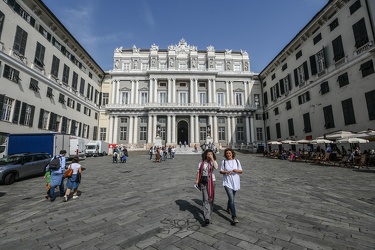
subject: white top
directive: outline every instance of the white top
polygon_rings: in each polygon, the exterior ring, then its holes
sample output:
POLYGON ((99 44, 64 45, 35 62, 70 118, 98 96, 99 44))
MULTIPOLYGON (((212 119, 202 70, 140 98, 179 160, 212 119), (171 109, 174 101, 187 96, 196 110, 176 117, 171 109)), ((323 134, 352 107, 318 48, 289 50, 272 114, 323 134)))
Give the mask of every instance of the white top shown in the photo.
MULTIPOLYGON (((228 175, 223 174, 223 186, 226 186, 235 191, 239 190, 240 188, 240 176, 238 173, 232 172, 232 174, 228 175)), ((234 169, 241 170, 242 170, 242 167, 240 162, 236 159, 232 160, 223 160, 221 164, 221 171, 233 171, 234 169)))
MULTIPOLYGON (((205 161, 203 167, 202 176, 208 176, 208 165, 209 165, 207 161, 205 161)), ((213 172, 214 172, 215 169, 213 165, 212 168, 212 175, 213 181, 216 181, 216 178, 213 172)), ((200 171, 200 167, 202 163, 203 162, 199 162, 197 169, 198 173, 200 171)))
POLYGON ((77 174, 79 169, 81 166, 81 165, 77 163, 73 163, 69 165, 68 168, 72 168, 73 170, 73 174, 77 174))

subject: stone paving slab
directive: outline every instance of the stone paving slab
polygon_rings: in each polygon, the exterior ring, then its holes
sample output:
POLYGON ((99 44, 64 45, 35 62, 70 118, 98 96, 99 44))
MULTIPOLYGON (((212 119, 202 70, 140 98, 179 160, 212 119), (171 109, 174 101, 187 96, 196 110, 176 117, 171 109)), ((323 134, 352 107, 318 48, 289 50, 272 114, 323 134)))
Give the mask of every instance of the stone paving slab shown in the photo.
MULTIPOLYGON (((200 154, 176 155, 176 159, 158 163, 151 161, 147 152, 131 152, 126 164, 113 164, 110 157, 88 158, 81 162, 85 170, 83 174, 79 198, 64 203, 62 198, 58 198, 52 203, 45 199, 45 183, 43 177, 35 177, 20 181, 8 186, 0 185, 0 249, 164 249, 176 250, 181 249, 319 249, 375 249, 375 171, 361 171, 345 168, 299 162, 292 162, 265 158, 260 155, 237 152, 237 156, 245 169, 241 179, 241 190, 237 193, 235 202, 240 222, 235 227, 230 224, 230 217, 225 210, 227 198, 221 182, 222 178, 217 170, 215 204, 211 225, 205 226, 203 222, 201 194, 193 188, 200 154)), ((220 161, 223 155, 217 155, 220 161)))

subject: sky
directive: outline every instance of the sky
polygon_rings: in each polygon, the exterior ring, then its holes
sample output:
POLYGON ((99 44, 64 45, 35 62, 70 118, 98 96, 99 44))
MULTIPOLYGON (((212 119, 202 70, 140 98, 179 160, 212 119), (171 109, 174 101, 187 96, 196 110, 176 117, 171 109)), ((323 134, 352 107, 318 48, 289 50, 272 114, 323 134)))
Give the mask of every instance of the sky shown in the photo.
POLYGON ((142 49, 149 49, 154 43, 161 49, 167 49, 169 45, 176 45, 183 37, 188 45, 195 46, 200 50, 205 50, 211 45, 217 50, 230 49, 234 51, 245 50, 249 54, 251 72, 260 73, 297 34, 329 0, 189 0, 185 1, 177 0, 42 0, 45 4, 98 64, 105 71, 113 69, 113 62, 114 50, 119 47, 128 48, 135 46, 142 49))

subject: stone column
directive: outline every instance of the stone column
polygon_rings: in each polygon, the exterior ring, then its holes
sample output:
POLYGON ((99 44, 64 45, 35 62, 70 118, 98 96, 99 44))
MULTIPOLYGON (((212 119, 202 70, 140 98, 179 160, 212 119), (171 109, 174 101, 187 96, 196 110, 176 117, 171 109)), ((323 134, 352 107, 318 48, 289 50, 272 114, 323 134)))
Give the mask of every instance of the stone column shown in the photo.
POLYGON ((133 144, 137 144, 138 142, 139 131, 138 128, 138 116, 135 116, 134 119, 134 125, 133 130, 130 131, 134 131, 133 140, 133 144))
POLYGON ((153 103, 155 99, 154 98, 153 93, 156 92, 152 89, 154 89, 153 81, 151 78, 149 81, 149 98, 150 96, 149 101, 150 104, 153 103))
POLYGON ((249 116, 247 116, 245 117, 246 125, 246 142, 249 143, 251 142, 250 133, 250 127, 249 120, 249 116))
POLYGON ((131 96, 130 100, 131 99, 130 103, 133 104, 135 103, 135 94, 136 96, 135 85, 134 80, 131 80, 131 96))
POLYGON ((190 99, 188 103, 191 105, 193 102, 194 104, 194 79, 190 79, 190 86, 189 90, 190 96, 189 94, 190 98, 190 99))
POLYGON ((153 92, 154 96, 154 102, 157 103, 159 102, 158 97, 158 80, 154 78, 153 81, 154 90, 153 88, 154 94, 153 92))
POLYGON ((213 133, 213 142, 216 144, 218 144, 219 140, 218 139, 219 134, 218 136, 218 120, 216 114, 213 118, 213 124, 216 126, 212 126, 214 132, 213 133))
POLYGON ((213 95, 213 103, 217 104, 215 103, 217 103, 217 98, 216 94, 217 96, 216 91, 216 83, 215 79, 212 79, 213 85, 212 93, 213 95))
POLYGON ((172 115, 172 128, 171 126, 172 134, 172 143, 177 144, 176 139, 176 116, 174 115, 172 115))
POLYGON ((116 92, 116 80, 113 80, 112 83, 112 93, 111 100, 111 104, 115 104, 116 95, 115 90, 116 92))
POLYGON ((244 81, 244 88, 245 94, 244 92, 245 97, 244 95, 245 100, 244 105, 246 106, 249 102, 249 96, 248 85, 248 81, 244 81))
POLYGON ((153 116, 149 115, 148 120, 148 133, 147 131, 148 135, 147 133, 148 138, 147 142, 151 144, 153 140, 152 137, 153 120, 153 116))
POLYGON ((231 118, 229 115, 227 118, 227 142, 229 146, 232 142, 232 135, 231 122, 231 118))
POLYGON ((168 80, 167 94, 168 100, 168 104, 172 103, 172 97, 173 93, 172 88, 172 80, 170 77, 168 80))
POLYGON ((225 83, 226 89, 226 99, 225 101, 226 105, 230 105, 230 94, 229 85, 229 81, 226 81, 226 85, 225 83))
POLYGON ((208 89, 207 87, 208 94, 207 92, 208 99, 208 103, 211 104, 212 102, 212 97, 211 99, 212 91, 212 79, 209 79, 208 82, 208 89))
POLYGON ((250 117, 250 123, 251 129, 250 127, 251 135, 251 142, 253 143, 255 141, 255 137, 254 132, 255 131, 254 124, 254 117, 252 114, 250 117))
POLYGON ((193 145, 195 142, 196 144, 194 133, 195 129, 194 126, 195 128, 194 123, 194 116, 192 115, 190 115, 190 143, 188 144, 193 145))
POLYGON ((195 138, 197 139, 197 143, 200 143, 200 130, 199 121, 199 117, 197 114, 195 117, 195 138))
POLYGON ((128 144, 131 144, 129 145, 133 144, 133 134, 135 134, 135 132, 133 128, 133 118, 134 120, 133 116, 130 116, 129 119, 129 125, 128 136, 129 134, 128 139, 128 144))
POLYGON ((212 126, 211 127, 211 137, 213 137, 213 119, 211 115, 209 115, 208 118, 208 125, 212 126))
POLYGON ((194 79, 195 85, 195 102, 197 106, 199 102, 199 97, 198 88, 199 90, 198 83, 198 79, 194 79))
POLYGON ((175 104, 176 104, 176 79, 173 79, 172 88, 172 103, 175 104))
POLYGON ((115 116, 114 118, 113 135, 113 143, 117 143, 118 139, 118 116, 115 116))
POLYGON ((230 95, 231 99, 230 97, 231 101, 230 104, 233 105, 235 104, 234 99, 234 92, 233 85, 233 81, 230 81, 230 95))
POLYGON ((116 92, 115 94, 116 98, 115 103, 118 104, 120 103, 120 82, 118 79, 116 86, 116 92))
POLYGON ((114 117, 110 115, 109 124, 108 139, 109 143, 113 143, 113 131, 114 121, 114 117))
POLYGON ((233 135, 232 139, 233 144, 234 143, 238 142, 236 140, 236 117, 232 117, 231 120, 232 118, 232 133, 233 135))
POLYGON ((157 119, 157 115, 154 115, 153 118, 153 125, 152 129, 153 133, 152 131, 152 135, 153 141, 156 137, 156 133, 157 119))
POLYGON ((139 90, 138 92, 139 88, 139 82, 137 79, 135 82, 135 103, 138 104, 139 104, 139 90))
POLYGON ((171 143, 172 135, 172 130, 173 128, 171 126, 171 119, 172 119, 171 115, 168 115, 167 118, 167 123, 166 134, 167 132, 166 137, 166 143, 169 144, 171 143))

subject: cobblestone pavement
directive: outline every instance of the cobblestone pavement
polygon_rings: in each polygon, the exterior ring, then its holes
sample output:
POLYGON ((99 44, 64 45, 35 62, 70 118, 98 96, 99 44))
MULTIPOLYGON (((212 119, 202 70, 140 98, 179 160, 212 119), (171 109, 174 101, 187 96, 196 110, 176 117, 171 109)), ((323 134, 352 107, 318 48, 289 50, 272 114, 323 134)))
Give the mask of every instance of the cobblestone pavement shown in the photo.
MULTIPOLYGON (((217 179, 214 211, 211 225, 203 226, 201 194, 193 188, 199 155, 177 155, 175 160, 158 163, 148 160, 147 152, 131 153, 126 164, 112 164, 110 157, 89 158, 81 162, 86 169, 83 173, 79 199, 63 202, 63 198, 58 198, 52 203, 44 199, 45 183, 43 177, 30 178, 8 186, 0 185, 0 249, 206 249, 375 249, 375 174, 367 171, 357 171, 352 169, 278 160, 265 158, 259 155, 238 153, 237 157, 244 167, 244 172, 241 178, 241 190, 237 192, 235 201, 239 222, 235 227, 230 224, 230 215, 225 212, 227 197, 221 183, 222 177, 216 172, 217 179)), ((218 158, 222 160, 222 151, 218 158)))

